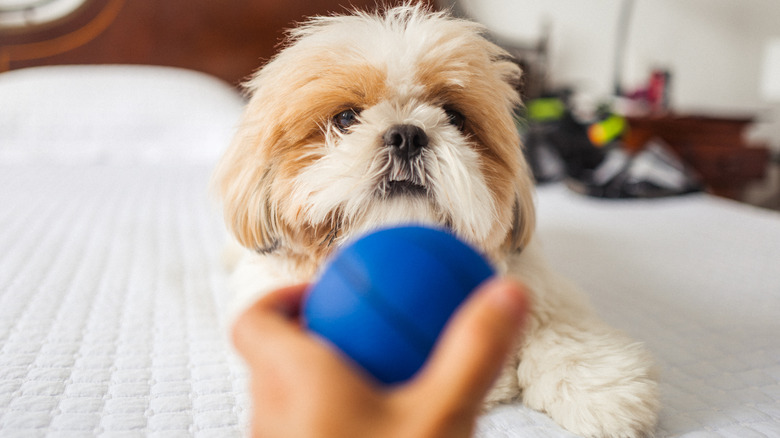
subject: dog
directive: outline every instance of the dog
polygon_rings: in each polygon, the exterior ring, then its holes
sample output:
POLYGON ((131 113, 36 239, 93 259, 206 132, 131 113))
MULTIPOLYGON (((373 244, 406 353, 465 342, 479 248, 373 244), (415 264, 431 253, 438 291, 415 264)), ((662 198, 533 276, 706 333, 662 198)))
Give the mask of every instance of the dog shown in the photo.
POLYGON ((502 274, 515 276, 529 287, 533 308, 525 328, 524 339, 486 400, 486 406, 517 400, 547 414, 570 432, 591 437, 634 437, 652 434, 657 420, 659 397, 652 359, 642 346, 597 319, 580 290, 547 268, 534 235, 534 182, 522 151, 512 112, 521 104, 517 89, 522 73, 508 53, 486 39, 483 26, 417 5, 409 4, 374 13, 364 12, 313 18, 290 31, 288 44, 246 83, 250 98, 234 139, 214 172, 214 186, 222 202, 226 224, 237 242, 246 249, 231 276, 235 309, 246 307, 264 293, 283 286, 312 281, 330 253, 355 237, 377 228, 410 223, 443 227, 480 250, 502 274))

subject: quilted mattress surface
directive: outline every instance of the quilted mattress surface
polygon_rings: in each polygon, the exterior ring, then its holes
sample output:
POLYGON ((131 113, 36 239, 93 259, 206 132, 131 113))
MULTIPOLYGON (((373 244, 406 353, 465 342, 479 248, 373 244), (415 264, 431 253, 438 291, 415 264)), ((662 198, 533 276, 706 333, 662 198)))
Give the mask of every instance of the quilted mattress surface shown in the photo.
MULTIPOLYGON (((81 68, 0 75, 0 102, 15 102, 14 106, 0 105, 0 270, 0 437, 161 436, 244 436, 248 423, 247 373, 229 346, 223 315, 228 295, 221 257, 226 232, 206 192, 210 172, 239 115, 242 102, 233 89, 200 76, 165 68, 81 68), (88 101, 84 106, 68 105, 79 98, 88 101), (58 102, 55 91, 68 92, 58 102)), ((553 266, 587 290, 602 317, 647 345, 659 363, 663 401, 658 437, 780 437, 780 215, 705 195, 649 201, 602 201, 584 198, 556 185, 540 187, 538 197, 539 236, 553 266)), ((478 422, 477 437, 571 437, 547 417, 516 404, 503 406, 486 413, 478 422)))
MULTIPOLYGON (((0 336, 0 436, 240 436, 248 423, 247 375, 228 345, 222 319, 226 278, 219 261, 225 234, 206 194, 209 166, 96 167, 12 166, 0 171, 0 336)), ((561 187, 545 187, 539 192, 540 233, 553 264, 588 290, 603 317, 647 344, 659 361, 664 404, 658 436, 780 436, 780 288, 780 219, 775 215, 705 196, 650 202, 611 203, 580 198, 561 187)), ((545 416, 514 404, 490 411, 479 421, 478 437, 570 436, 545 416)))
POLYGON ((246 379, 220 325, 220 297, 225 283, 218 256, 225 236, 205 196, 207 168, 41 168, 13 167, 0 170, 0 248, 0 417, 0 436, 115 436, 123 434, 161 436, 238 436, 246 423, 246 379))

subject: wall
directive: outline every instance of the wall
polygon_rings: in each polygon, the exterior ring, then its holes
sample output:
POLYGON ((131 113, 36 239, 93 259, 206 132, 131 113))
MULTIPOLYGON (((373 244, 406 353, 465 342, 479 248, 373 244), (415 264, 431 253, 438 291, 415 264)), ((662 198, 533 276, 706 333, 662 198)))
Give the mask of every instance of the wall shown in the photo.
MULTIPOLYGON (((644 82, 650 69, 656 66, 668 67, 673 73, 671 101, 675 109, 682 111, 701 111, 726 114, 739 113, 758 114, 762 121, 753 135, 780 149, 780 103, 769 103, 760 96, 760 72, 765 41, 771 37, 780 37, 780 0, 635 0, 628 37, 623 72, 624 86, 630 88, 644 82)), ((553 85, 574 85, 578 91, 597 98, 608 96, 611 92, 618 17, 621 0, 459 0, 460 5, 469 16, 486 24, 491 31, 508 40, 522 42, 538 38, 545 20, 549 20, 551 27, 551 43, 550 80, 553 85)))

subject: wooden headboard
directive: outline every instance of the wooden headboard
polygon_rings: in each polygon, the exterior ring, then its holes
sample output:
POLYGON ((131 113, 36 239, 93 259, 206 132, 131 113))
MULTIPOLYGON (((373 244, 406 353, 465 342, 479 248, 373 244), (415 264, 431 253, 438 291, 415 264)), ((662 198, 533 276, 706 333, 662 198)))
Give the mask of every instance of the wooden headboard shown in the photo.
MULTIPOLYGON (((57 21, 44 25, 19 28, 0 28, 0 72, 25 67, 58 64, 102 64, 109 63, 161 65, 182 67, 205 72, 237 85, 274 54, 287 28, 309 16, 346 11, 345 6, 366 9, 376 8, 378 0, 87 0, 75 12, 57 21)), ((400 4, 401 0, 381 1, 387 5, 400 4)), ((434 5, 434 0, 419 0, 430 5, 434 5)))

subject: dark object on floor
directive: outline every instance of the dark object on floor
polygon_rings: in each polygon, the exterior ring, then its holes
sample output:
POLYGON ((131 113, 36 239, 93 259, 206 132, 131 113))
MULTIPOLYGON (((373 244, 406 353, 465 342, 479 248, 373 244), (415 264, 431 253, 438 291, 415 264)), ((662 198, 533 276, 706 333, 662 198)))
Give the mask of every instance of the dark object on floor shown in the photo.
POLYGON ((703 190, 698 177, 684 161, 661 140, 653 139, 639 152, 633 156, 622 147, 621 138, 627 126, 624 119, 602 108, 596 120, 589 123, 579 121, 570 109, 565 93, 562 97, 549 97, 531 101, 527 107, 525 116, 527 121, 524 135, 525 139, 526 155, 538 183, 565 180, 568 187, 580 193, 591 196, 607 198, 651 198, 684 194, 703 190))
POLYGON ((567 186, 577 192, 592 196, 608 198, 653 198, 685 194, 701 191, 701 185, 697 176, 661 141, 654 140, 637 155, 631 156, 620 147, 609 150, 601 164, 581 178, 570 178, 566 180, 567 186))

